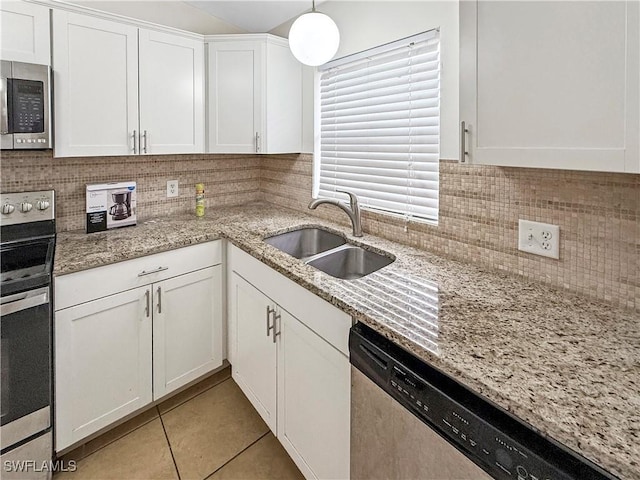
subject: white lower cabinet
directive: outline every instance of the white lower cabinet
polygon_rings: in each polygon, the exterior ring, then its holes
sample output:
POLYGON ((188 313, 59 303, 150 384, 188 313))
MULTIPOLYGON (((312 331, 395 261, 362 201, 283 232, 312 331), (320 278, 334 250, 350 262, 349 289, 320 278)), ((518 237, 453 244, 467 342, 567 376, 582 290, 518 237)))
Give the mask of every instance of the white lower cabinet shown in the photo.
POLYGON ((56 308, 55 315, 55 398, 56 435, 55 449, 59 452, 222 365, 222 292, 219 242, 211 242, 59 277, 55 281, 56 308), (134 287, 113 294, 110 279, 115 277, 123 288, 134 287), (198 261, 206 267, 195 271, 184 271, 198 261), (68 306, 74 297, 78 304, 68 306))
POLYGON ((233 377, 277 437, 307 479, 349 479, 350 439, 350 366, 348 358, 348 332, 352 322, 349 316, 235 247, 229 247, 229 356, 232 366, 233 377))
POLYGON ((150 292, 149 287, 141 287, 82 304, 55 313, 56 448, 60 450, 126 416, 152 401, 152 321, 145 314, 146 299, 150 292))
POLYGON ((232 309, 235 321, 235 335, 237 339, 233 367, 233 376, 271 430, 276 431, 276 349, 271 337, 267 335, 267 309, 271 312, 273 302, 267 297, 237 274, 233 272, 230 290, 233 300, 232 309))

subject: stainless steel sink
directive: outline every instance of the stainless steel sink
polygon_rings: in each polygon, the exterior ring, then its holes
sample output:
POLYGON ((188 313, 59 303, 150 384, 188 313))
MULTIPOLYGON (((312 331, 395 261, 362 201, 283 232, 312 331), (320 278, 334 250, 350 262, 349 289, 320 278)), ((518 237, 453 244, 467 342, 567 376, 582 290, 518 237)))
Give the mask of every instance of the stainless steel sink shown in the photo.
POLYGON ((294 257, 300 259, 306 259, 325 251, 344 245, 347 241, 343 237, 323 229, 315 228, 304 228, 266 238, 265 242, 294 257))
POLYGON ((382 268, 392 263, 395 259, 356 246, 348 245, 326 253, 311 260, 308 264, 328 274, 337 278, 351 280, 361 278, 382 268))

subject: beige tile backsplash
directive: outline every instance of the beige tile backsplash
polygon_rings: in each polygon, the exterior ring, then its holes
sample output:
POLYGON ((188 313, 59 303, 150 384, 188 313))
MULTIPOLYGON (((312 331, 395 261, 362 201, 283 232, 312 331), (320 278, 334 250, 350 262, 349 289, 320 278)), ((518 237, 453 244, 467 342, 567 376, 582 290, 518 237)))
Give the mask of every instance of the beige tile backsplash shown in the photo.
MULTIPOLYGON (((462 165, 452 161, 440 161, 440 217, 438 225, 410 222, 372 212, 363 212, 363 227, 366 232, 429 250, 448 257, 480 264, 581 293, 587 296, 640 311, 640 175, 462 165), (561 232, 560 261, 517 251, 517 225, 520 218, 560 225, 561 232)), ((174 213, 190 213, 194 208, 194 183, 205 183, 206 207, 239 204, 262 199, 276 204, 306 211, 311 195, 312 155, 180 155, 72 158, 53 158, 49 152, 2 152, 1 187, 2 192, 47 189, 54 188, 57 193, 57 220, 60 231, 84 228, 85 183, 132 180, 138 182, 138 216, 142 219, 174 213), (166 180, 179 179, 180 196, 173 199, 166 199, 166 180)), ((322 206, 312 213, 347 224, 347 216, 333 207, 322 206)))

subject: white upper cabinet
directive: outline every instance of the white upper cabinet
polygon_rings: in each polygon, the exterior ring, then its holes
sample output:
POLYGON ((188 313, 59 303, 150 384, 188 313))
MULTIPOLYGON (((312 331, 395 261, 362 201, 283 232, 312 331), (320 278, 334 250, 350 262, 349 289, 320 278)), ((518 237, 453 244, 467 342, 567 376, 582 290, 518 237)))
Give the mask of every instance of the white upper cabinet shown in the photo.
POLYGON ((203 99, 204 57, 202 40, 141 29, 131 25, 77 13, 53 10, 53 56, 55 112, 55 156, 126 155, 152 153, 195 153, 204 151, 204 112, 203 99))
POLYGON ((134 143, 134 132, 138 131, 138 65, 137 28, 108 20, 56 10, 53 14, 53 57, 55 112, 55 156, 127 155, 137 153, 137 147, 134 143))
POLYGON ((50 15, 49 8, 20 1, 4 1, 0 2, 0 58, 4 60, 49 65, 51 56, 50 45, 50 15))
POLYGON ((142 153, 196 153, 204 151, 204 43, 200 41, 159 32, 140 29, 139 34, 139 70, 140 126, 142 134, 142 153))
POLYGON ((544 2, 462 1, 460 5, 460 71, 461 139, 467 154, 461 153, 461 160, 476 164, 640 173, 639 131, 640 95, 639 61, 640 57, 640 5, 637 1, 597 2, 558 1, 544 2))
POLYGON ((287 41, 270 35, 235 35, 207 37, 208 53, 208 151, 214 153, 284 153, 301 151, 302 131, 302 68, 290 52, 287 41))

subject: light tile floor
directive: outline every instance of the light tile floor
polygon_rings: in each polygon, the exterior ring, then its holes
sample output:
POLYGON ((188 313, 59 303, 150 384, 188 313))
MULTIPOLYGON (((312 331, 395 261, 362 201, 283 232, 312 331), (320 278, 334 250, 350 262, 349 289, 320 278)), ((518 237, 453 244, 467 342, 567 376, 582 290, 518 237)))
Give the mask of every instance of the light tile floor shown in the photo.
POLYGON ((76 472, 61 472, 54 475, 54 480, 166 480, 204 480, 252 480, 296 480, 304 478, 288 455, 229 375, 228 368, 207 379, 80 447, 64 457, 64 461, 74 460, 78 463, 76 472))

